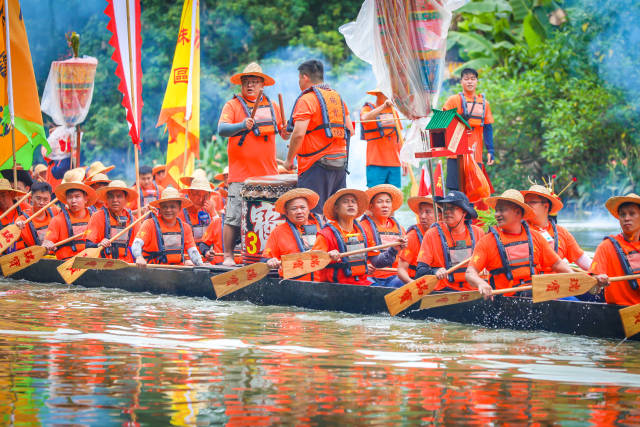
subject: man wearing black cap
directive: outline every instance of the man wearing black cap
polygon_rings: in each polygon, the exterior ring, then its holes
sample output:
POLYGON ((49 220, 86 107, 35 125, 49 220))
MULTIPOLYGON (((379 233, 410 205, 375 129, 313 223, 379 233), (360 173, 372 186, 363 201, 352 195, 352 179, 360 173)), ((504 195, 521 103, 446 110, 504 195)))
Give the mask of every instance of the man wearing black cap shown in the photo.
POLYGON ((428 230, 424 236, 418 258, 416 278, 427 274, 434 275, 440 280, 435 290, 443 289, 459 291, 466 290, 476 290, 466 282, 465 277, 466 266, 460 268, 449 274, 445 273, 449 268, 469 258, 472 253, 476 243, 484 234, 483 230, 470 222, 478 216, 465 194, 459 191, 451 191, 444 197, 435 196, 436 203, 442 207, 444 220, 436 223, 428 230))

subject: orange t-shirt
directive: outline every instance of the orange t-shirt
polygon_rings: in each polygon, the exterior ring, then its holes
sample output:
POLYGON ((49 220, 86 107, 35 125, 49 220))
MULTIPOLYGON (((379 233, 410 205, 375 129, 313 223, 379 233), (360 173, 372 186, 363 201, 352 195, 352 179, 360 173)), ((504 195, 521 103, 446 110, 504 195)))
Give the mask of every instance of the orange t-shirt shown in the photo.
MULTIPOLYGON (((91 241, 97 244, 106 238, 110 238, 110 236, 105 236, 105 216, 104 211, 101 209, 92 215, 87 228, 86 238, 91 241)), ((139 223, 131 227, 131 238, 127 240, 126 245, 130 247, 137 232, 139 227, 139 223)), ((134 262, 131 253, 127 250, 125 254, 122 249, 119 254, 119 258, 128 262, 134 262)), ((110 224, 112 228, 118 226, 117 220, 111 215, 109 215, 110 224)), ((132 224, 125 212, 121 212, 123 217, 127 217, 126 226, 132 224)), ((129 230, 128 229, 121 238, 123 242, 129 234, 129 230)), ((105 258, 104 249, 101 255, 105 258)), ((115 234, 112 230, 112 235, 116 235, 115 234)), ((109 254, 107 257, 112 258, 109 254)))
MULTIPOLYGON (((233 136, 229 138, 227 148, 229 168, 228 182, 244 182, 247 178, 277 174, 275 133, 257 136, 251 131, 243 140, 243 145, 239 146, 240 136, 233 136)), ((233 98, 224 105, 219 122, 233 124, 242 122, 248 117, 238 99, 233 98)), ((278 128, 282 126, 280 110, 276 104, 272 102, 278 128)), ((245 100, 250 110, 253 106, 254 102, 245 100)))
MULTIPOLYGON (((44 219, 39 220, 35 218, 31 221, 36 231, 36 233, 40 235, 40 245, 45 239, 48 226, 54 216, 55 216, 59 213, 59 209, 55 206, 50 207, 53 216, 49 215, 48 210, 44 210, 44 219)), ((32 246, 36 245, 36 243, 30 227, 26 225, 21 232, 21 238, 24 242, 26 247, 32 246)), ((27 219, 23 216, 20 216, 18 219, 23 221, 27 219)))
MULTIPOLYGON (((598 245, 589 271, 594 274, 605 274, 610 277, 626 276, 613 245, 607 238, 598 245)), ((632 289, 628 281, 614 282, 605 288, 605 299, 607 303, 623 305, 634 305, 640 303, 640 289, 636 290, 632 289)), ((640 241, 632 242, 627 241, 621 233, 614 237, 625 253, 632 251, 640 251, 640 241)))
MULTIPOLYGON (((45 239, 55 243, 70 237, 68 233, 65 218, 62 211, 53 218, 49 224, 45 239)), ((72 227, 73 235, 86 231, 91 215, 88 209, 85 208, 84 211, 77 215, 68 210, 72 227)), ((73 251, 71 246, 64 246, 56 248, 56 257, 59 259, 66 259, 78 254, 85 249, 86 236, 76 239, 79 243, 76 244, 76 251, 73 251)))
MULTIPOLYGON (((143 252, 154 252, 158 251, 156 232, 154 222, 152 218, 149 218, 145 220, 137 233, 135 238, 140 238, 143 242, 143 252)), ((191 227, 186 222, 182 221, 184 232, 184 249, 185 259, 188 259, 187 251, 191 248, 195 248, 196 246, 191 227)), ((161 232, 165 233, 172 232, 180 232, 180 226, 177 221, 173 226, 168 226, 166 222, 158 215, 158 220, 161 232)), ((173 262, 169 259, 169 264, 177 264, 180 262, 173 262)))
MULTIPOLYGON (((424 237, 417 259, 417 263, 423 262, 433 268, 446 268, 443 250, 438 230, 434 226, 427 231, 424 237)), ((455 241, 461 243, 457 245, 462 247, 462 241, 469 249, 472 245, 472 240, 465 225, 463 233, 451 233, 449 229, 442 221, 440 225, 447 241, 447 244, 451 247, 455 241)), ((465 281, 458 283, 453 283, 444 279, 439 281, 436 290, 448 288, 459 291, 468 290, 476 290, 476 288, 471 286, 465 281)), ((484 234, 483 230, 475 225, 470 226, 476 238, 476 246, 484 234)), ((458 263, 453 260, 451 262, 452 266, 458 263)), ((459 280, 455 277, 454 280, 459 280)))
MULTIPOLYGON (((297 155, 298 169, 298 174, 301 174, 307 170, 317 161, 325 155, 346 153, 346 140, 343 138, 327 138, 323 129, 311 132, 305 135, 302 143, 299 148, 297 155), (313 153, 330 144, 327 148, 316 154, 308 157, 301 157, 300 154, 313 153)), ((323 124, 323 121, 320 102, 314 92, 310 92, 301 96, 298 100, 292 115, 294 122, 310 120, 307 127, 307 132, 323 124)), ((349 112, 347 107, 343 103, 345 111, 345 121, 349 121, 349 112)))
MULTIPOLYGON (((558 238, 558 256, 562 259, 566 259, 570 262, 576 262, 584 253, 573 236, 563 227, 557 224, 558 238)), ((550 221, 544 229, 534 225, 530 224, 531 229, 539 232, 547 241, 552 249, 554 248, 554 233, 550 221)), ((544 273, 548 273, 552 270, 543 270, 544 273)))
MULTIPOLYGON (((213 246, 213 251, 218 254, 222 254, 224 249, 223 246, 222 233, 223 235, 222 226, 223 228, 222 218, 218 216, 213 218, 211 222, 207 228, 204 235, 202 242, 209 246, 213 246)), ((224 259, 222 255, 214 256, 213 263, 216 264, 222 263, 224 259)))
MULTIPOLYGON (((472 266, 479 272, 486 268, 489 271, 503 267, 496 242, 493 234, 489 232, 482 237, 477 243, 472 255, 472 259, 469 265, 472 266)), ((534 259, 534 269, 536 273, 543 269, 549 269, 560 259, 540 234, 534 230, 531 231, 534 259)), ((523 227, 519 234, 508 234, 503 232, 500 228, 496 228, 503 245, 514 242, 527 240, 527 236, 523 227)), ((503 274, 494 275, 495 289, 501 289, 518 286, 511 281, 507 280, 503 274)))
MULTIPOLYGON (((366 166, 372 165, 391 167, 397 167, 401 166, 399 155, 402 146, 395 131, 380 138, 378 133, 374 134, 375 139, 367 141, 366 166)), ((392 114, 395 118, 395 112, 390 108, 383 110, 381 114, 376 118, 381 121, 382 116, 392 114)), ((363 116, 373 110, 370 106, 366 105, 361 109, 361 120, 363 120, 363 116)), ((393 119, 388 122, 378 122, 381 124, 394 126, 393 119)))
MULTIPOLYGON (((411 278, 415 278, 415 268, 417 267, 418 259, 418 255, 420 251, 421 246, 421 242, 419 238, 418 233, 413 229, 406 233, 408 242, 406 247, 400 251, 398 255, 398 259, 405 261, 409 264, 409 275, 411 278)), ((422 225, 417 224, 423 236, 427 230, 423 229, 422 225)))
MULTIPOLYGON (((147 205, 151 201, 158 200, 165 188, 156 183, 156 184, 149 187, 144 187, 140 186, 140 191, 143 195, 143 200, 141 203, 142 206, 147 205), (157 190, 155 189, 157 185, 157 190)), ((127 206, 129 209, 136 210, 138 205, 138 199, 128 203, 127 206)), ((137 187, 135 184, 130 188, 136 192, 137 192, 137 187)))
MULTIPOLYGON (((399 232, 402 237, 405 233, 401 225, 398 230, 393 220, 389 218, 386 219, 384 224, 379 224, 375 218, 368 217, 376 222, 376 228, 380 234, 381 244, 389 243, 395 241, 399 238, 397 235, 383 234, 384 233, 395 233, 399 232)), ((360 223, 364 231, 367 238, 367 247, 376 246, 377 244, 374 239, 374 235, 373 230, 368 220, 362 220, 360 223)), ((383 278, 387 278, 398 274, 396 272, 375 270, 369 277, 383 278)), ((379 255, 381 251, 372 251, 367 254, 371 257, 379 255)), ((397 256, 391 268, 397 268, 397 256)))
MULTIPOLYGON (((478 163, 483 163, 483 126, 472 126, 472 133, 468 144, 472 146, 475 144, 475 161, 478 163)), ((463 110, 459 93, 448 98, 443 107, 443 110, 457 109, 458 114, 463 115, 463 110)), ((492 124, 494 121, 489 102, 490 101, 486 101, 484 122, 486 124, 492 124)), ((473 104, 474 100, 474 96, 467 96, 465 93, 465 98, 468 104, 473 104)), ((481 105, 482 98, 478 93, 475 97, 476 103, 481 105)))

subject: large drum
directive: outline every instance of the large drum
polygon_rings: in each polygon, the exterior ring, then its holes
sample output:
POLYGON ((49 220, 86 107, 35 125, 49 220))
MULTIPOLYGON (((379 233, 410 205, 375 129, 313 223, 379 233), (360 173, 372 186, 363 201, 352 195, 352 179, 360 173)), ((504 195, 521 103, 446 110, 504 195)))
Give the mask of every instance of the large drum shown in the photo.
POLYGON ((243 198, 241 224, 242 252, 244 264, 260 261, 268 238, 271 232, 276 226, 284 221, 281 215, 275 211, 275 202, 281 195, 295 187, 297 183, 297 174, 282 174, 250 178, 246 180, 241 194, 243 198))

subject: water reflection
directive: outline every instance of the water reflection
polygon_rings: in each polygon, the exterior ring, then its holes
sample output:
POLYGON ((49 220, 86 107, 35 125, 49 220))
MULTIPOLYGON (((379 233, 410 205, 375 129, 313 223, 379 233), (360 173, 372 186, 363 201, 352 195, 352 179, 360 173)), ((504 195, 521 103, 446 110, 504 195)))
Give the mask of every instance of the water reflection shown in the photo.
POLYGON ((640 410, 637 405, 640 388, 640 346, 627 342, 615 349, 615 342, 551 334, 482 329, 443 322, 425 322, 278 308, 102 290, 14 283, 0 284, 0 419, 3 424, 55 424, 194 425, 219 424, 240 425, 305 424, 471 423, 476 424, 499 423, 639 423, 640 410))

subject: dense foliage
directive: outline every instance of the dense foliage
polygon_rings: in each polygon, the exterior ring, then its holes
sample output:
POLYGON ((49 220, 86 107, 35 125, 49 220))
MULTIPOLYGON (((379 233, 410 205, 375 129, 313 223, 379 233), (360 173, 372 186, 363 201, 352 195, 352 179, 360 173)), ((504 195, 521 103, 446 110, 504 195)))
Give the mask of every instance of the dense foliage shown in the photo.
MULTIPOLYGON (((596 201, 614 192, 632 190, 640 178, 640 131, 637 119, 640 108, 640 86, 634 83, 640 61, 638 54, 640 6, 634 0, 474 0, 454 15, 449 45, 461 60, 482 69, 479 91, 486 93, 493 107, 498 164, 491 169, 496 189, 527 186, 527 177, 557 174, 561 185, 576 175, 579 184, 571 188, 580 208, 588 208, 585 200, 596 201)), ((220 107, 233 94, 227 77, 251 60, 265 60, 284 47, 303 45, 321 52, 337 73, 351 71, 361 64, 352 58, 337 28, 357 16, 361 0, 269 0, 202 0, 201 5, 202 38, 201 121, 202 160, 220 170, 226 159, 225 145, 214 138, 220 107)), ((40 89, 44 86, 50 61, 68 55, 63 33, 74 30, 81 34, 81 53, 98 57, 100 62, 92 107, 85 124, 85 158, 115 163, 132 175, 131 162, 132 155, 110 52, 103 1, 68 0, 62 12, 57 1, 22 0, 40 89)), ((167 138, 162 129, 155 127, 173 55, 182 1, 143 0, 143 131, 145 160, 163 161, 167 138)), ((459 89, 455 81, 449 82, 441 101, 459 89)))

